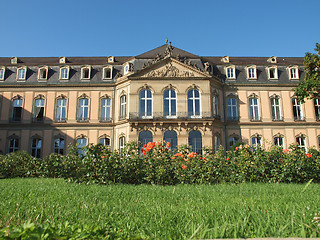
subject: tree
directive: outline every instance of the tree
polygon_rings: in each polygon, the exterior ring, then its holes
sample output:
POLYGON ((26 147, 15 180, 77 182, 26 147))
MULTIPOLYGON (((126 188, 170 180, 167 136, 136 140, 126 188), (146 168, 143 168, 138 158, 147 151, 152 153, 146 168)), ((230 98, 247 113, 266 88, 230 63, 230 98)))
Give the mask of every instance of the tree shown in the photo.
POLYGON ((299 82, 298 86, 294 89, 295 93, 295 95, 299 101, 304 102, 306 98, 307 99, 313 99, 320 98, 320 44, 316 43, 316 46, 315 51, 318 53, 311 53, 307 52, 304 58, 305 79, 301 82, 299 82))

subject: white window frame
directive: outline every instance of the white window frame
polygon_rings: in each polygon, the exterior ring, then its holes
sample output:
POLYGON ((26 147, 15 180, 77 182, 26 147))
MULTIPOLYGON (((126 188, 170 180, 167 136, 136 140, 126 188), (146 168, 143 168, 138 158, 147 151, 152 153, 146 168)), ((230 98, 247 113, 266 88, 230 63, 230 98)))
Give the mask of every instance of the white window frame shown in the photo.
POLYGON ((42 152, 43 142, 42 138, 38 137, 32 137, 31 140, 31 153, 30 151, 31 156, 32 156, 36 158, 37 158, 38 155, 40 159, 42 155, 42 152), (33 144, 35 140, 36 141, 35 144, 36 142, 35 147, 33 144), (35 151, 35 155, 33 155, 33 150, 35 151), (40 141, 40 147, 38 147, 39 143, 40 141))
POLYGON ((103 70, 103 74, 102 79, 104 80, 108 80, 112 79, 113 73, 113 67, 111 66, 106 66, 108 67, 104 67, 103 70), (106 71, 110 71, 110 77, 106 77, 106 71))
POLYGON ((271 113, 272 121, 279 121, 283 120, 282 118, 281 101, 279 96, 272 96, 270 97, 271 113), (280 113, 278 115, 277 111, 278 112, 280 113), (278 103, 275 102, 278 101, 278 103), (278 108, 278 111, 277 110, 278 108))
POLYGON ((82 137, 78 137, 76 140, 76 145, 78 150, 78 154, 82 157, 84 157, 85 153, 83 149, 81 148, 88 146, 88 139, 84 136, 80 136, 82 137))
POLYGON ((251 65, 253 66, 248 66, 246 67, 247 79, 250 80, 256 80, 257 78, 257 69, 255 65, 251 65))
POLYGON ((18 122, 20 122, 22 120, 23 112, 23 108, 24 102, 23 98, 19 97, 14 97, 12 100, 12 106, 11 121, 18 122), (21 108, 20 117, 20 119, 19 120, 15 120, 14 118, 15 108, 21 108), (16 103, 20 103, 19 104, 15 104, 16 100, 18 102, 16 103))
POLYGON ((275 135, 277 136, 273 136, 273 144, 276 146, 281 146, 283 149, 285 145, 284 142, 284 137, 281 135, 275 135), (280 138, 282 142, 282 144, 280 144, 280 143, 280 138))
POLYGON ((236 135, 231 135, 233 136, 229 136, 228 140, 230 141, 228 141, 229 149, 231 147, 235 144, 240 141, 240 137, 236 135))
POLYGON ((271 80, 278 80, 278 71, 277 66, 270 66, 266 68, 268 76, 268 79, 271 80), (274 76, 272 79, 271 75, 271 71, 274 71, 274 76))
POLYGON ((189 91, 192 91, 192 96, 189 98, 187 95, 187 106, 189 105, 189 101, 192 101, 192 112, 190 116, 189 113, 189 108, 188 111, 188 117, 193 118, 201 118, 202 116, 201 98, 201 92, 197 89, 193 88, 193 89, 188 90, 187 94, 188 96, 189 91), (197 116, 196 111, 196 103, 197 99, 199 102, 199 113, 197 116), (199 95, 199 97, 196 97, 195 95, 195 91, 198 91, 199 95))
POLYGON ((8 153, 13 153, 11 152, 19 151, 20 149, 20 138, 15 135, 9 138, 8 139, 8 153), (13 140, 13 147, 11 147, 11 143, 13 140))
POLYGON ((238 101, 236 97, 227 97, 227 120, 232 121, 237 121, 239 120, 238 105, 238 101), (232 101, 230 105, 228 101, 229 99, 232 100, 236 101, 235 102, 235 104, 233 104, 233 101, 232 101), (228 109, 230 108, 231 110, 231 116, 229 116, 228 111, 229 113, 228 109), (234 110, 235 108, 235 112, 234 110))
POLYGON ((81 69, 81 80, 90 80, 91 78, 91 66, 87 65, 89 66, 83 66, 81 69), (85 75, 85 71, 88 70, 88 74, 87 78, 85 75))
POLYGON ((148 118, 152 118, 153 116, 153 92, 149 89, 142 89, 139 93, 139 117, 146 119, 148 118), (151 100, 151 115, 148 115, 148 105, 150 102, 151 100), (144 107, 145 112, 141 112, 141 105, 140 107, 141 101, 143 101, 144 107), (151 97, 148 97, 147 94, 149 90, 151 94, 151 97), (140 93, 143 92, 144 92, 144 97, 143 95, 140 99, 140 93))
POLYGON ((98 142, 104 146, 107 146, 109 149, 111 146, 111 141, 110 137, 104 136, 102 137, 100 137, 98 142), (108 138, 109 144, 106 144, 106 141, 108 138))
POLYGON ((102 97, 101 99, 100 97, 100 121, 103 122, 107 122, 111 120, 111 98, 106 97, 102 97), (102 109, 105 108, 105 113, 103 117, 102 115, 102 109), (110 109, 108 110, 109 112, 109 118, 107 118, 107 109, 110 109), (106 101, 102 106, 103 100, 107 100, 106 101), (107 99, 108 101, 109 99, 109 105, 108 103, 107 99))
MULTIPOLYGON (((163 92, 163 96, 166 91, 169 91, 169 94, 167 98, 163 97, 164 103, 165 105, 165 100, 169 101, 168 102, 168 115, 164 116, 167 118, 177 118, 177 92, 175 90, 171 89, 167 89, 163 92), (173 113, 171 108, 172 102, 173 101, 175 101, 175 109, 176 109, 175 113, 173 113), (175 93, 175 97, 172 97, 171 91, 174 91, 175 93)), ((162 107, 164 108, 164 106, 162 107)), ((164 109, 162 110, 164 111, 164 109)))
POLYGON ((225 67, 226 78, 229 80, 234 80, 236 79, 236 75, 235 66, 229 66, 225 67))
POLYGON ((307 148, 306 137, 304 136, 296 136, 296 143, 298 144, 298 148, 302 149, 306 152, 307 152, 307 148))
POLYGON ((67 110, 68 102, 67 98, 61 97, 60 97, 56 99, 56 103, 55 116, 55 121, 58 122, 65 122, 67 118, 67 110), (65 104, 59 105, 58 104, 59 101, 65 101, 65 104), (63 109, 65 109, 65 115, 63 119, 63 116, 63 109), (60 116, 58 119, 58 112, 60 112, 60 116))
POLYGON ((320 119, 320 98, 316 98, 318 99, 314 99, 315 116, 317 121, 319 121, 320 119))
POLYGON ((125 136, 120 136, 119 139, 119 150, 120 152, 124 149, 125 145, 125 136))
POLYGON ((119 118, 120 120, 125 119, 126 119, 127 111, 126 112, 127 99, 127 95, 121 95, 120 98, 120 109, 119 118))
POLYGON ((288 68, 288 75, 290 80, 299 80, 299 71, 298 66, 291 66, 289 67, 288 68))
POLYGON ((251 144, 253 147, 262 146, 262 137, 259 135, 255 135, 251 137, 251 144))
POLYGON ((62 80, 68 80, 69 78, 70 67, 68 66, 63 66, 65 67, 60 67, 59 79, 62 80), (63 72, 66 71, 66 73, 63 72))
POLYGON ((17 68, 17 80, 20 81, 24 81, 26 80, 27 68, 28 67, 21 67, 17 68))
MULTIPOLYGON (((40 97, 38 97, 34 99, 34 106, 33 115, 34 121, 38 122, 42 122, 44 120, 45 116, 45 99, 40 97), (43 113, 42 118, 39 118, 39 120, 37 115, 36 117, 36 109, 39 108, 43 108, 43 113)), ((39 113, 41 110, 37 113, 39 114, 39 113)))
POLYGON ((293 116, 295 121, 303 121, 304 119, 303 108, 301 102, 298 102, 297 98, 292 98, 292 104, 293 116), (295 114, 296 112, 296 118, 295 116, 294 112, 295 114))
POLYGON ((82 122, 88 122, 90 118, 90 99, 86 97, 80 97, 82 98, 78 98, 78 108, 77 117, 77 121, 82 122), (85 110, 87 107, 87 116, 85 119, 85 110), (80 100, 87 100, 87 104, 81 102, 83 101, 80 100), (82 113, 83 117, 81 119, 80 117, 80 113, 82 113))
POLYGON ((45 67, 39 67, 38 72, 38 81, 47 81, 48 75, 48 66, 43 66, 45 67), (45 77, 43 77, 43 71, 45 71, 45 77))
POLYGON ((0 67, 0 81, 3 81, 5 78, 5 72, 6 68, 4 67, 0 67))
POLYGON ((260 121, 259 103, 259 98, 257 97, 249 97, 249 116, 251 121, 260 121), (252 111, 252 115, 251 113, 252 111))
POLYGON ((55 138, 54 136, 53 145, 53 152, 56 153, 63 155, 64 155, 65 151, 66 141, 65 137, 61 136, 56 136, 55 138), (56 146, 56 140, 59 140, 59 146, 56 146), (63 141, 63 146, 61 149, 61 138, 63 141), (61 152, 62 150, 62 154, 61 152))

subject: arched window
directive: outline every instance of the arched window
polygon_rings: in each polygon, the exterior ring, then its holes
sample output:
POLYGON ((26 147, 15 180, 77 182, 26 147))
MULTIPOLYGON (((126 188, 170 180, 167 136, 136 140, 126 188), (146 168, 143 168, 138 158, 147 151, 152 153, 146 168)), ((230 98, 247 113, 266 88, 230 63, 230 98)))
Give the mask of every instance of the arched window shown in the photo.
POLYGON ((177 107, 177 100, 176 93, 175 91, 171 89, 168 89, 164 91, 163 98, 163 108, 164 116, 167 117, 176 117, 177 115, 177 111, 176 113, 177 107))
POLYGON ((277 121, 282 120, 281 111, 280 101, 280 97, 276 95, 275 95, 271 97, 270 96, 271 107, 272 115, 272 119, 273 121, 277 121))
POLYGON ((170 142, 171 146, 171 149, 176 149, 177 147, 177 133, 175 131, 171 130, 172 131, 166 131, 164 134, 164 141, 166 142, 170 142))
POLYGON ((109 98, 103 98, 101 99, 100 100, 100 121, 104 122, 106 121, 110 121, 111 117, 111 99, 109 98))
POLYGON ((296 143, 297 143, 299 148, 303 150, 305 152, 307 152, 306 137, 302 135, 298 135, 300 136, 296 136, 296 143))
POLYGON ((119 139, 119 150, 120 152, 123 151, 123 150, 125 146, 125 136, 121 136, 119 139))
POLYGON ((9 136, 8 143, 8 153, 14 152, 19 150, 20 142, 20 140, 18 136, 14 135, 13 134, 10 138, 9 136))
POLYGON ((81 121, 88 121, 89 119, 89 99, 85 97, 82 97, 78 99, 78 119, 76 120, 81 121))
POLYGON ((283 148, 284 146, 284 137, 282 135, 278 134, 273 137, 273 141, 275 146, 279 146, 283 148))
POLYGON ((251 137, 252 146, 254 147, 261 146, 262 142, 262 139, 260 135, 257 134, 251 137))
POLYGON ((36 158, 41 158, 42 144, 42 139, 39 137, 36 136, 31 139, 31 155, 36 158))
POLYGON ((190 89, 192 90, 189 90, 187 95, 188 97, 188 117, 199 117, 200 115, 200 95, 199 91, 195 89, 190 89))
POLYGON ((63 155, 64 153, 65 145, 65 141, 64 137, 60 136, 58 136, 54 138, 54 153, 60 154, 63 155))
POLYGON ((231 147, 240 140, 239 136, 233 135, 229 137, 229 147, 231 147))
POLYGON ((120 98, 120 114, 119 119, 122 120, 120 119, 125 119, 126 117, 126 95, 122 95, 120 98))
POLYGON ((153 137, 151 132, 149 131, 141 131, 139 134, 139 141, 142 145, 143 147, 143 145, 148 143, 149 142, 153 142, 153 137))
POLYGON ((17 96, 12 99, 12 121, 17 122, 21 121, 22 115, 23 100, 21 96, 17 96))
POLYGON ((83 136, 82 136, 78 138, 77 141, 78 154, 82 157, 85 155, 84 149, 83 149, 86 145, 87 147, 87 139, 83 136))
POLYGON ((45 99, 42 97, 44 96, 41 96, 37 97, 34 101, 34 121, 37 122, 42 122, 44 120, 45 104, 45 99))
POLYGON ((104 146, 110 147, 110 138, 107 137, 105 136, 99 139, 99 143, 103 145, 104 146))
POLYGON ((59 122, 64 122, 66 120, 67 112, 67 100, 65 96, 60 96, 60 97, 56 99, 56 121, 59 122))
POLYGON ((196 130, 193 130, 189 132, 188 141, 188 143, 192 150, 192 152, 197 152, 195 153, 201 154, 202 152, 202 137, 200 131, 196 130))
POLYGON ((257 97, 254 95, 249 97, 249 104, 250 116, 250 120, 253 121, 259 121, 260 119, 259 112, 259 108, 258 97, 257 97))
POLYGON ((152 97, 152 93, 150 90, 146 89, 142 90, 141 90, 139 94, 139 116, 142 118, 151 118, 152 116, 152 101, 153 101, 152 97))

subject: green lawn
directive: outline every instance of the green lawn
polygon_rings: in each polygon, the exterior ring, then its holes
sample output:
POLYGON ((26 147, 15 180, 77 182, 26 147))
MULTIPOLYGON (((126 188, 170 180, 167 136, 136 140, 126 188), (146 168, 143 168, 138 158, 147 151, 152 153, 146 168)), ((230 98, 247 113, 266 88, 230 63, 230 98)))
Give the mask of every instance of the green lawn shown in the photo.
POLYGON ((303 191, 306 185, 286 184, 273 184, 205 185, 153 186, 149 185, 111 185, 107 186, 95 185, 80 185, 68 183, 61 179, 2 179, 0 183, 0 226, 15 225, 20 225, 30 220, 36 223, 61 223, 67 221, 71 224, 89 224, 109 227, 124 234, 154 239, 224 238, 275 237, 320 237, 320 229, 312 220, 315 213, 320 213, 320 184, 311 184, 303 191))

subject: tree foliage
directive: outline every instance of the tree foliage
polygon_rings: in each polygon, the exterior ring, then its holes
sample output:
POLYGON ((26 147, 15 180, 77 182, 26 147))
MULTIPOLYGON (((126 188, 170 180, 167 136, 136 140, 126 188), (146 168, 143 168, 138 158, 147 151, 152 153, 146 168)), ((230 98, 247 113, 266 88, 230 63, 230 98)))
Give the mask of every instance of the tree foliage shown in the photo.
POLYGON ((316 53, 311 53, 307 52, 304 58, 305 79, 301 82, 299 82, 298 87, 295 88, 295 94, 297 97, 299 101, 304 102, 305 99, 313 99, 320 98, 320 44, 316 42, 316 47, 315 49, 316 53))

